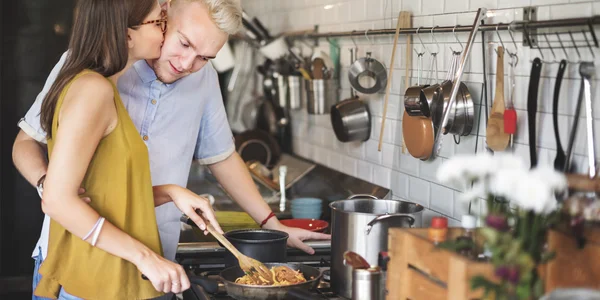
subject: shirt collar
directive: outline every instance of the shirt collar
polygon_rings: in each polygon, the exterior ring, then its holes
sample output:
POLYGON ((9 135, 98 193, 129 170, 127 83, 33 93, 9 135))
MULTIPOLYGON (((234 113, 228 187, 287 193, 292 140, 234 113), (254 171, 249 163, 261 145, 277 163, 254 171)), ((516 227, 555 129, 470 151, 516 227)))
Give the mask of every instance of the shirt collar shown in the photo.
MULTIPOLYGON (((154 71, 148 64, 145 60, 141 60, 137 62, 133 64, 133 66, 140 77, 143 83, 149 83, 155 80, 158 80, 155 72, 154 71)), ((169 87, 171 84, 162 83, 166 86, 169 87)))
POLYGON ((157 79, 157 77, 154 71, 148 64, 145 60, 141 60, 133 64, 136 71, 140 77, 142 81, 142 82, 147 83, 157 79))

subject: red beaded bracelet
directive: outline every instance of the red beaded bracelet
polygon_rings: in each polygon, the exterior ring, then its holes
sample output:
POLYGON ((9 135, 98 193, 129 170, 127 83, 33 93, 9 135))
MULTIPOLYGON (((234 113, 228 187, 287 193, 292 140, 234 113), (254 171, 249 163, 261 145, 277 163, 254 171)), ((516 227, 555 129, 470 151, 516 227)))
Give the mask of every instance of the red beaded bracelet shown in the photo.
POLYGON ((272 212, 261 222, 260 226, 261 228, 267 223, 269 219, 275 216, 275 214, 276 213, 272 212))

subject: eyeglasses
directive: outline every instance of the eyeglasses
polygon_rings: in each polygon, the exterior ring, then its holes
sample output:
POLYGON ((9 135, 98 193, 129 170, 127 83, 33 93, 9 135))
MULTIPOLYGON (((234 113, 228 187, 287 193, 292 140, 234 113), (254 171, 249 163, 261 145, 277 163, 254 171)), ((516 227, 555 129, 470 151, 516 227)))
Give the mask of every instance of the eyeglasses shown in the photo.
POLYGON ((167 28, 167 20, 166 11, 162 10, 161 13, 161 18, 156 20, 147 21, 133 27, 136 27, 148 24, 159 24, 162 32, 165 33, 167 28))

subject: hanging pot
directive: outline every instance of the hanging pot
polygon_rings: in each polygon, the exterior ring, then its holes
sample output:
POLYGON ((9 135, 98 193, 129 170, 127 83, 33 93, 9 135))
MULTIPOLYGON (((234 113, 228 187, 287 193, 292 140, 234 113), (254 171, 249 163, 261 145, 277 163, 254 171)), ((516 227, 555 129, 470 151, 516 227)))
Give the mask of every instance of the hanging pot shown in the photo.
POLYGON ((366 141, 369 139, 371 130, 371 118, 368 105, 357 97, 344 100, 332 106, 330 115, 333 129, 338 140, 342 142, 359 141, 366 141))

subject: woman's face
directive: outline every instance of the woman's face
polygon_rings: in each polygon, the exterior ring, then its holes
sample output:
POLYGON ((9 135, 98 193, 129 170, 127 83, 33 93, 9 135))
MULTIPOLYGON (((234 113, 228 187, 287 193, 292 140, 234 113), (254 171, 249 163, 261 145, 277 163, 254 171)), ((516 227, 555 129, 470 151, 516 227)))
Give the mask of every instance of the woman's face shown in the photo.
POLYGON ((166 28, 166 13, 162 11, 157 0, 155 7, 139 26, 135 29, 129 29, 130 45, 130 58, 137 60, 154 59, 158 58, 161 52, 161 48, 164 40, 164 32, 166 28))

